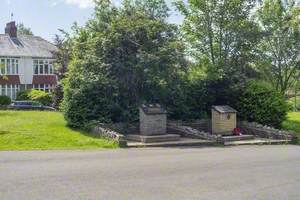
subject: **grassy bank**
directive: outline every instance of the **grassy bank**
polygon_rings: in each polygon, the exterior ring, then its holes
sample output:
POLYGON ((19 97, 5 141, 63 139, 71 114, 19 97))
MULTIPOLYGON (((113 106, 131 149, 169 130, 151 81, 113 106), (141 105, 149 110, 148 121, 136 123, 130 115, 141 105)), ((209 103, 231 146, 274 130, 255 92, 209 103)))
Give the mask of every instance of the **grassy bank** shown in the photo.
POLYGON ((27 111, 0 111, 0 150, 48 150, 71 149, 87 149, 110 148, 117 148, 117 144, 112 141, 100 138, 96 138, 89 136, 86 132, 82 132, 77 130, 73 130, 67 126, 62 114, 57 112, 27 111))
POLYGON ((291 130, 295 132, 297 134, 298 138, 298 143, 300 143, 300 112, 291 112, 288 114, 288 118, 283 124, 283 128, 287 130, 291 130))

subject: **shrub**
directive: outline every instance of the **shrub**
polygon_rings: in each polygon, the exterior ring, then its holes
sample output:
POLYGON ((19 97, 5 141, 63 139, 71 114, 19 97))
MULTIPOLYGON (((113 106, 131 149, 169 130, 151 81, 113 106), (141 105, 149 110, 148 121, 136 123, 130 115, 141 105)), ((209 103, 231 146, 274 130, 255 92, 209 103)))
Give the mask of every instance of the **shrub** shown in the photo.
POLYGON ((29 100, 30 100, 29 96, 28 96, 30 92, 30 90, 26 90, 24 91, 19 91, 17 94, 16 100, 20 101, 29 100))
POLYGON ((43 105, 49 106, 53 103, 52 96, 50 94, 43 91, 37 90, 31 90, 28 94, 29 99, 33 101, 36 101, 42 104, 43 105))
MULTIPOLYGON (((113 95, 114 97, 113 88, 108 87, 100 81, 98 82, 81 83, 79 88, 75 89, 69 86, 70 81, 64 88, 64 99, 62 103, 62 110, 64 111, 64 115, 67 121, 69 126, 80 128, 85 128, 91 121, 104 122, 110 122, 113 120, 117 121, 116 118, 121 116, 120 110, 118 106, 114 104, 113 95), (106 95, 110 92, 111 95, 106 95)), ((72 77, 69 78, 72 79, 72 77)))
POLYGON ((274 127, 279 128, 284 120, 286 119, 286 115, 288 110, 288 106, 283 96, 270 86, 264 83, 250 81, 244 91, 241 95, 238 102, 237 106, 236 106, 239 112, 239 117, 244 120, 247 120, 251 122, 256 122, 274 127))
POLYGON ((63 88, 61 84, 56 87, 54 89, 53 94, 52 92, 53 98, 53 106, 58 109, 59 108, 61 103, 63 99, 63 88))
POLYGON ((0 108, 2 106, 6 106, 10 105, 11 101, 10 97, 6 96, 0 96, 0 108))

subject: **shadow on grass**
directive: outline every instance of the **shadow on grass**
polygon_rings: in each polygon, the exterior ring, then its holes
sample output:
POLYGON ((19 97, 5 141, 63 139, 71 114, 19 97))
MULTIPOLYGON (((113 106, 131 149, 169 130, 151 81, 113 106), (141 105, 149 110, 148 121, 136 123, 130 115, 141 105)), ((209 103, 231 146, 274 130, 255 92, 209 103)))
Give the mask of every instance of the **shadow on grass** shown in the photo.
POLYGON ((101 135, 94 134, 87 130, 75 128, 74 127, 66 126, 69 128, 74 131, 78 132, 83 135, 89 137, 97 139, 106 139, 100 136, 101 135))
POLYGON ((8 110, 4 110, 0 109, 0 117, 6 117, 10 116, 8 117, 15 116, 18 114, 15 112, 9 112, 8 110))

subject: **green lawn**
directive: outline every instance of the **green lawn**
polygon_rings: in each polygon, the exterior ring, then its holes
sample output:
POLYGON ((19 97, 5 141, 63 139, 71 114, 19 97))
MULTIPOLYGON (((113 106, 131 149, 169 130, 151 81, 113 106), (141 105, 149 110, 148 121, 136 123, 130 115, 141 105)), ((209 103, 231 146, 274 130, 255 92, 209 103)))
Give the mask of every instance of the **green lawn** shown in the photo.
POLYGON ((100 138, 96 138, 88 135, 87 133, 73 130, 66 126, 66 122, 61 113, 55 112, 29 111, 0 111, 0 150, 47 150, 70 149, 86 149, 109 148, 117 148, 118 145, 112 141, 100 138))
POLYGON ((291 112, 288 114, 288 118, 283 124, 283 128, 287 130, 291 130, 295 132, 298 136, 298 140, 300 144, 300 112, 291 112))

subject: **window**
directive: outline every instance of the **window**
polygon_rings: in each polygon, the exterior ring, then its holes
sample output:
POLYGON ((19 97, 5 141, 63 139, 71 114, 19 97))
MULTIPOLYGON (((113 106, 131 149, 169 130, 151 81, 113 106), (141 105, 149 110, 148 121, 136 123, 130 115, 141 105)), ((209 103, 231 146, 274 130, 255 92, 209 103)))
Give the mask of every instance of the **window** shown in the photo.
POLYGON ((5 67, 6 69, 5 59, 1 59, 0 68, 1 68, 0 73, 1 74, 5 74, 5 67))
POLYGON ((19 85, 0 85, 0 95, 7 96, 8 96, 13 100, 15 100, 18 92, 20 88, 19 85))
POLYGON ((53 61, 49 60, 34 60, 34 73, 35 75, 52 74, 54 73, 53 66, 53 61))
POLYGON ((44 74, 44 65, 42 61, 40 61, 39 64, 39 74, 44 74))
POLYGON ((1 58, 0 61, 0 74, 5 75, 18 75, 19 71, 19 60, 15 58, 1 58))
POLYGON ((45 71, 44 69, 45 74, 49 74, 49 65, 47 64, 44 65, 45 71))
POLYGON ((10 59, 7 59, 6 66, 6 74, 11 74, 11 68, 10 59))
POLYGON ((34 74, 39 74, 39 70, 37 69, 39 69, 38 60, 34 60, 34 74))
POLYGON ((37 84, 33 85, 34 90, 35 89, 44 91, 48 93, 53 91, 54 87, 54 85, 48 84, 37 84))

